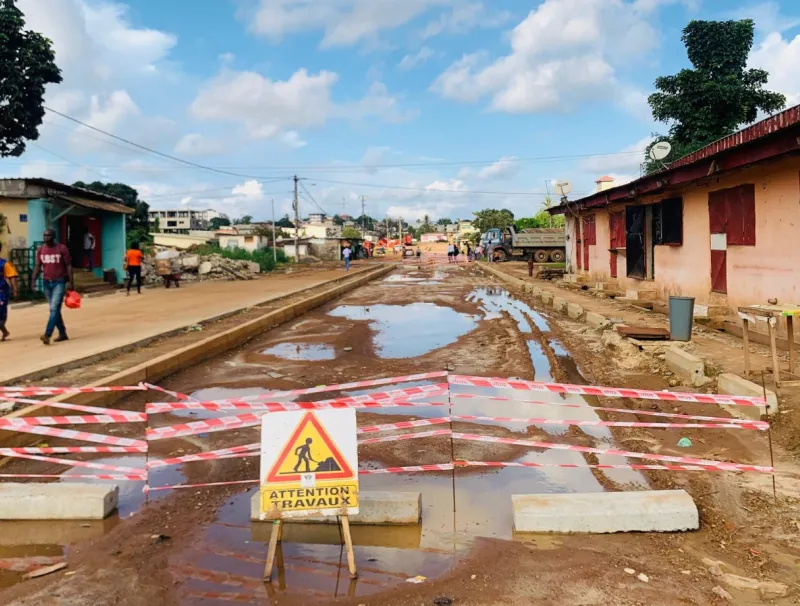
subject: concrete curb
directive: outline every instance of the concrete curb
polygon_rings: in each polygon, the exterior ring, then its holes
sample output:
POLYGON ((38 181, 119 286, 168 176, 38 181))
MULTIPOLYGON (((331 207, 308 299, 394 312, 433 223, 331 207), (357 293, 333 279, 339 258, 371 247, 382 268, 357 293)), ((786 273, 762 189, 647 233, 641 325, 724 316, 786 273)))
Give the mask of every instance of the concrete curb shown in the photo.
POLYGON ((115 485, 82 483, 62 483, 58 482, 46 483, 28 483, 14 482, 0 485, 0 520, 101 520, 108 516, 118 507, 119 487, 115 485))
MULTIPOLYGON (((260 333, 301 315, 366 283, 387 274, 396 268, 393 264, 358 276, 355 280, 336 286, 308 298, 278 309, 223 332, 160 356, 92 383, 87 386, 98 387, 120 385, 135 385, 141 382, 156 383, 165 377, 239 346, 260 333)), ((123 392, 99 392, 86 394, 61 396, 50 399, 57 402, 66 401, 79 404, 107 407, 130 394, 123 392)), ((42 403, 9 413, 5 418, 15 418, 31 416, 51 416, 63 413, 42 403)), ((0 430, 0 443, 4 446, 22 446, 42 440, 36 436, 0 430)))
POLYGON ((701 386, 707 382, 705 375, 705 364, 703 360, 689 353, 678 347, 667 346, 665 350, 665 362, 668 368, 677 376, 692 385, 697 387, 701 386))
MULTIPOLYGON (((764 397, 764 391, 763 387, 757 384, 732 373, 723 373, 718 376, 718 391, 720 394, 733 395, 740 395, 760 397, 764 397)), ((765 413, 765 407, 754 407, 734 406, 720 405, 736 418, 759 420, 761 415, 765 413)), ((766 390, 766 396, 767 404, 766 411, 770 414, 776 414, 778 411, 778 403, 776 393, 770 390, 766 390)))

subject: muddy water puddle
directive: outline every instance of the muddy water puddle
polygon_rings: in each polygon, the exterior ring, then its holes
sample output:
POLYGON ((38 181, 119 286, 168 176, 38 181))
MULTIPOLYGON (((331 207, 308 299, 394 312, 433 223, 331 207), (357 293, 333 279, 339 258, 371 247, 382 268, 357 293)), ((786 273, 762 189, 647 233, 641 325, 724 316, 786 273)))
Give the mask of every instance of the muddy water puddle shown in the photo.
POLYGON ((335 359, 336 355, 334 348, 328 345, 303 343, 294 343, 288 342, 279 344, 264 350, 261 353, 265 355, 273 356, 288 360, 303 361, 310 361, 331 360, 335 359))

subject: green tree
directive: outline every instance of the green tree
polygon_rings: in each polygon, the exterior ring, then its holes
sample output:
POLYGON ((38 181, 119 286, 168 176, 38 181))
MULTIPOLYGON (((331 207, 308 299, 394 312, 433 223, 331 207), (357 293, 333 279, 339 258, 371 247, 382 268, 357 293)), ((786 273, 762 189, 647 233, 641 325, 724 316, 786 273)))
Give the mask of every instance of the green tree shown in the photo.
POLYGON ((231 226, 231 220, 224 214, 217 217, 212 218, 209 222, 209 230, 215 231, 220 229, 220 227, 227 226, 231 226))
POLYGON ((342 231, 342 238, 349 239, 360 239, 362 236, 361 232, 356 228, 352 226, 345 226, 342 231))
POLYGON ((514 215, 510 210, 506 209, 496 210, 498 209, 484 209, 473 213, 475 217, 472 222, 478 234, 482 234, 490 229, 495 228, 503 229, 514 224, 514 215))
MULTIPOLYGON (((658 77, 655 82, 657 91, 647 98, 655 120, 669 125, 669 136, 659 136, 660 140, 668 140, 674 147, 668 159, 677 159, 734 132, 743 125, 752 123, 757 119, 759 110, 771 114, 785 107, 785 96, 763 89, 768 80, 768 71, 746 68, 754 37, 754 24, 751 19, 737 21, 692 21, 684 28, 682 38, 694 69, 684 69, 675 75, 658 77)), ((650 173, 657 171, 662 165, 645 156, 645 170, 650 173)))
POLYGON ((152 243, 151 229, 149 218, 149 205, 140 198, 137 190, 123 183, 104 183, 97 181, 87 184, 78 180, 73 186, 108 195, 118 198, 127 206, 133 209, 134 213, 126 216, 126 231, 128 243, 136 242, 147 243, 152 243))
POLYGON ((16 0, 0 0, 0 157, 23 155, 26 148, 25 140, 37 140, 39 135, 38 128, 42 123, 45 111, 43 105, 46 85, 60 83, 62 79, 60 70, 55 63, 55 55, 50 40, 38 33, 25 30, 24 14, 16 7, 16 0))
POLYGON ((282 218, 275 222, 276 227, 290 228, 294 228, 294 223, 290 219, 288 213, 282 218))
POLYGON ((252 223, 253 216, 249 215, 245 215, 240 218, 236 218, 233 220, 233 224, 238 225, 248 225, 252 223))
POLYGON ((333 217, 333 221, 334 225, 338 226, 342 226, 344 224, 344 220, 339 214, 335 214, 333 217))
POLYGON ((445 226, 453 224, 452 220, 448 218, 439 218, 436 222, 437 225, 440 225, 445 226))

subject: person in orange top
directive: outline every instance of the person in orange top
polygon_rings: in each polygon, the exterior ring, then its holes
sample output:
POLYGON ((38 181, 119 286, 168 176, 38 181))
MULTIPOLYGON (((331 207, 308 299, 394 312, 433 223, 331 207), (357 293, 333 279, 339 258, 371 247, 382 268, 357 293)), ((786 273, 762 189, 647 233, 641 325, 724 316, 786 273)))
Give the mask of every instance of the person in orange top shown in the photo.
POLYGON ((126 252, 125 261, 128 273, 127 295, 129 296, 134 277, 136 280, 137 293, 141 295, 141 279, 142 261, 144 256, 141 250, 138 242, 133 242, 130 249, 126 252))
MULTIPOLYGON (((0 256, 0 330, 1 340, 4 341, 10 336, 10 332, 7 330, 6 325, 8 314, 8 308, 11 295, 15 298, 19 297, 18 280, 18 274, 14 266, 8 261, 0 256)), ((0 254, 2 254, 2 243, 0 243, 0 254)))

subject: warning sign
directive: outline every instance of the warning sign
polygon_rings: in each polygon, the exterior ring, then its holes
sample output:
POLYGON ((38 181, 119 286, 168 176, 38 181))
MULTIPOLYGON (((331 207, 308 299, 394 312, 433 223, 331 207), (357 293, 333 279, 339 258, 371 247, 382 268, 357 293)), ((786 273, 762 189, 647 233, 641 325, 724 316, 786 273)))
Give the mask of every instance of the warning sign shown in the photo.
POLYGON ((356 425, 355 411, 351 409, 339 410, 299 411, 283 412, 265 415, 262 422, 261 485, 260 519, 273 519, 351 514, 358 513, 358 487, 356 425))

